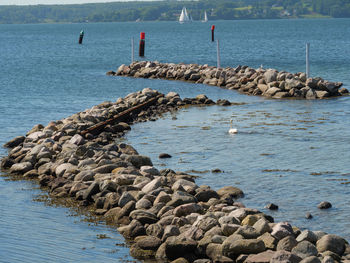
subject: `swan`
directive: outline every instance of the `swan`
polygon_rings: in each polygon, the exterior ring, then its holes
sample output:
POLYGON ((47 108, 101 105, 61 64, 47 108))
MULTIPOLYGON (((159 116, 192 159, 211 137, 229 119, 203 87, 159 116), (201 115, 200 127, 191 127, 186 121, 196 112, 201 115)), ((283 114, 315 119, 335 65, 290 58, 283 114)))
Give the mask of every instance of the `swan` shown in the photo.
POLYGON ((239 131, 235 128, 232 128, 232 122, 233 122, 231 118, 230 123, 230 128, 228 132, 230 134, 235 134, 239 131))

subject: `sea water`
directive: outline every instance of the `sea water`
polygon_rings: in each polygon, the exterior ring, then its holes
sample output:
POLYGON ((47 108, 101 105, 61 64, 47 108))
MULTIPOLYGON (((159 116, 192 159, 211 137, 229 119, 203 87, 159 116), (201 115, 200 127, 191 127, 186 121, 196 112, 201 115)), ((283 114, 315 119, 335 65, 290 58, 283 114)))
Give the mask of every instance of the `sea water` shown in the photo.
MULTIPOLYGON (((157 169, 168 168, 178 171, 185 171, 198 176, 197 183, 208 185, 215 189, 228 185, 238 186, 246 195, 241 200, 246 206, 256 208, 272 216, 278 221, 288 221, 297 226, 334 233, 350 239, 349 217, 350 209, 348 204, 350 175, 350 131, 350 96, 321 100, 276 100, 244 95, 237 92, 204 85, 162 80, 151 80, 106 76, 105 73, 131 61, 131 40, 134 39, 136 56, 140 32, 146 32, 146 60, 216 65, 216 42, 211 42, 211 25, 216 24, 215 38, 220 40, 221 66, 247 65, 256 68, 261 67, 296 72, 305 72, 305 44, 310 42, 310 74, 334 81, 342 81, 345 88, 350 88, 350 19, 329 19, 325 20, 269 20, 197 22, 182 25, 171 22, 109 23, 22 25, 0 25, 0 145, 16 136, 23 135, 36 124, 60 119, 105 101, 111 101, 149 86, 163 93, 177 91, 182 98, 205 94, 212 99, 227 99, 238 104, 228 107, 215 106, 184 109, 172 114, 166 114, 155 122, 135 124, 123 140, 133 145, 142 154, 150 156, 157 169), (334 205, 330 210, 317 210, 317 203, 327 200, 334 205), (271 201, 279 206, 279 211, 268 211, 263 207, 271 201), (228 135, 231 118, 238 134, 228 135), (163 152, 171 154, 172 159, 160 160, 157 156, 163 152), (85 30, 83 45, 77 45, 80 30, 85 30), (308 211, 315 217, 311 221, 304 218, 308 211), (222 173, 213 173, 212 169, 220 169, 222 173)), ((96 262, 129 261, 128 249, 121 246, 124 240, 115 229, 86 222, 84 215, 76 216, 70 208, 52 207, 36 200, 43 194, 34 182, 12 181, 5 177, 0 177, 0 262, 96 262)), ((8 152, 2 147, 0 155, 5 156, 8 152)))

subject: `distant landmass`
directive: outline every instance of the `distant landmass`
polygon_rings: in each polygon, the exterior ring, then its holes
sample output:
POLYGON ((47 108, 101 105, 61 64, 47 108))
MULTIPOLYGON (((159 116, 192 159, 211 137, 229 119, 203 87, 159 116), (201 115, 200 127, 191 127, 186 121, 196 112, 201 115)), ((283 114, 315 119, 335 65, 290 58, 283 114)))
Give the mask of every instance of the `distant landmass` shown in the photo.
POLYGON ((136 21, 173 21, 177 20, 183 7, 186 6, 188 13, 192 16, 193 20, 203 20, 205 10, 208 15, 208 20, 264 19, 297 18, 343 18, 350 17, 350 0, 212 0, 184 1, 168 0, 166 1, 138 2, 119 2, 73 5, 42 5, 20 6, 0 6, 0 23, 5 24, 46 23, 70 23, 101 22, 136 21))

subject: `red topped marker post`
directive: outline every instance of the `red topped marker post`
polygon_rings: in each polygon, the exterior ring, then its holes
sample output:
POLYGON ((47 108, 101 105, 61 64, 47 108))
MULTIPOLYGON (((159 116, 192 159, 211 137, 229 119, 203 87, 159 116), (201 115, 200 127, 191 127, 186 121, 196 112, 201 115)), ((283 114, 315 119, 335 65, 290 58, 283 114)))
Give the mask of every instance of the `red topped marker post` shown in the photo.
POLYGON ((212 25, 211 29, 212 37, 212 42, 214 42, 214 35, 215 25, 212 25))
POLYGON ((145 47, 145 32, 141 32, 140 35, 139 51, 139 55, 140 57, 144 57, 145 47))

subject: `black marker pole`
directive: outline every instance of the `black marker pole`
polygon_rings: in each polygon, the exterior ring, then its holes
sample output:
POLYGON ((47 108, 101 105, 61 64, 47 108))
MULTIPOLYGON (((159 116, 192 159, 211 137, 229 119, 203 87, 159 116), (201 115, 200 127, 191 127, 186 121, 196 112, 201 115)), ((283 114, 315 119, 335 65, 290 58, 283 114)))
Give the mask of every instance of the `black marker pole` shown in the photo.
POLYGON ((79 44, 82 44, 84 35, 84 31, 82 30, 80 33, 79 40, 79 44))

